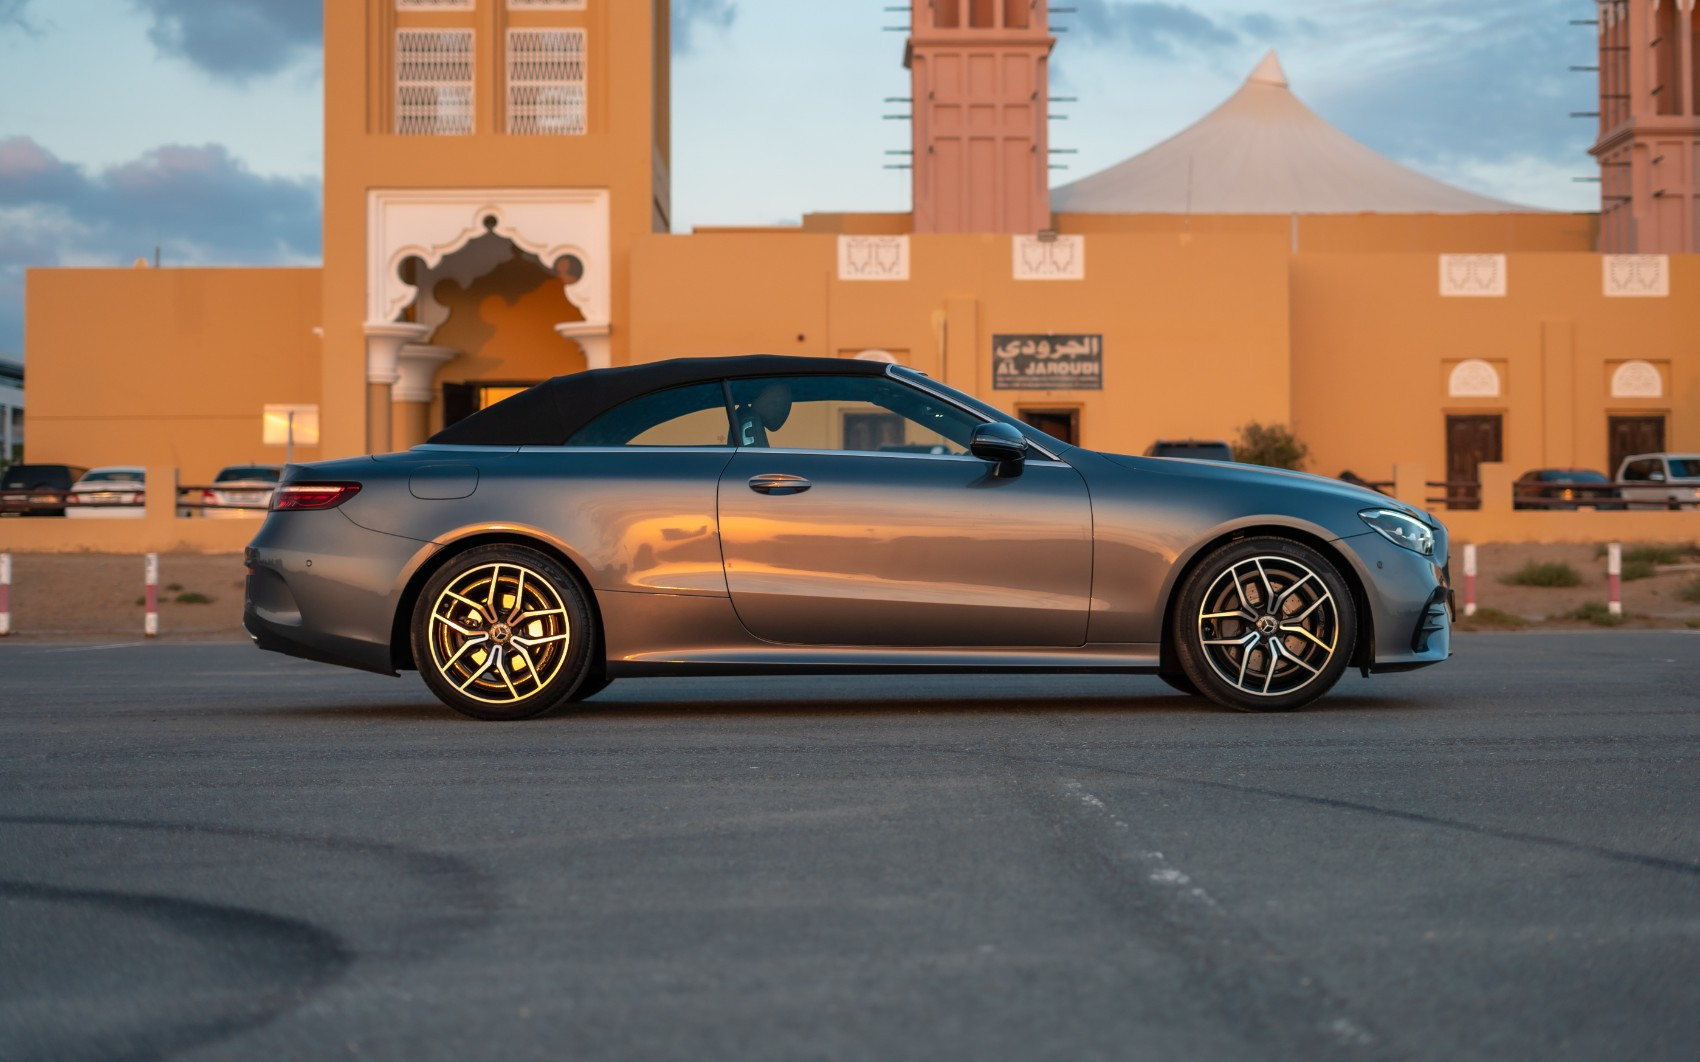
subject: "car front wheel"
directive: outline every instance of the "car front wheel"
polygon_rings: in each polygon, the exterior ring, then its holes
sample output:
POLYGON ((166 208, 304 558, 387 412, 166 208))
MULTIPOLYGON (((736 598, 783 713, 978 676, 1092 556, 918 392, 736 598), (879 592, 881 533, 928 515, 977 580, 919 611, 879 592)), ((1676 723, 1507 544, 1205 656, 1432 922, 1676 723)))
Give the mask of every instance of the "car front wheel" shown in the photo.
POLYGON ((453 558, 429 579, 416 604, 410 628, 415 662, 430 690, 446 704, 465 715, 484 720, 516 720, 535 717, 595 691, 591 671, 597 639, 586 596, 575 579, 558 561, 530 547, 499 544, 473 548, 453 558))
POLYGON ((1346 582, 1332 561, 1304 543, 1273 536, 1256 536, 1232 542, 1215 550, 1190 572, 1182 586, 1170 634, 1184 672, 1202 694, 1221 705, 1244 711, 1282 711, 1304 706, 1328 691, 1345 671, 1354 648, 1357 628, 1355 605, 1346 582))

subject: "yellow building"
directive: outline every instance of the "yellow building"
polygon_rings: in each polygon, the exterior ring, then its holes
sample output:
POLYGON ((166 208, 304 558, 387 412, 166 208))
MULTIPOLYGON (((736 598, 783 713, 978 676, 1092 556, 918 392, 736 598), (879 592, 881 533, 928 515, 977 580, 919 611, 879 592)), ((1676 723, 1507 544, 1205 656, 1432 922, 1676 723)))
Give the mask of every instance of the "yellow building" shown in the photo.
MULTIPOLYGON (((1247 422, 1288 423, 1312 448, 1311 470, 1390 480, 1395 464, 1422 465, 1433 479, 1474 479, 1478 463, 1607 469, 1626 451, 1700 448, 1700 257, 1660 228, 1660 254, 1637 254, 1630 227, 1614 221, 1612 255, 1598 255, 1598 216, 1534 212, 1439 185, 1349 141, 1302 105, 1271 56, 1221 109, 1159 147, 1046 197, 1046 0, 917 3, 907 59, 914 81, 915 213, 807 216, 800 227, 669 231, 668 11, 665 0, 342 0, 326 4, 324 265, 321 269, 35 270, 29 274, 26 330, 31 372, 28 460, 176 466, 182 482, 202 481, 222 464, 284 456, 259 440, 264 406, 316 407, 322 434, 297 460, 403 447, 520 386, 589 366, 751 352, 890 358, 923 370, 1093 448, 1138 452, 1158 437, 1230 438, 1247 422)), ((1653 17, 1653 0, 1630 0, 1621 18, 1653 17)))

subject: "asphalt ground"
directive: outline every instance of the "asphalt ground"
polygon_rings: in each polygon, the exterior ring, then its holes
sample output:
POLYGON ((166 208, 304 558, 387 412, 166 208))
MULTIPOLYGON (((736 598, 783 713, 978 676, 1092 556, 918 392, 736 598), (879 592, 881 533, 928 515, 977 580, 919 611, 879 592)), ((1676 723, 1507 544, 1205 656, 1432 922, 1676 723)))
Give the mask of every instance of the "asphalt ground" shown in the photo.
POLYGON ((1460 635, 1450 663, 1408 675, 1348 679, 1311 711, 1272 716, 1230 714, 1172 693, 1153 678, 1116 676, 678 679, 618 681, 576 713, 520 724, 474 723, 439 707, 414 675, 395 680, 291 660, 238 645, 134 644, 100 647, 0 643, 0 1059, 156 1058, 1223 1059, 1695 1059, 1700 1048, 1700 633, 1617 632, 1460 635))

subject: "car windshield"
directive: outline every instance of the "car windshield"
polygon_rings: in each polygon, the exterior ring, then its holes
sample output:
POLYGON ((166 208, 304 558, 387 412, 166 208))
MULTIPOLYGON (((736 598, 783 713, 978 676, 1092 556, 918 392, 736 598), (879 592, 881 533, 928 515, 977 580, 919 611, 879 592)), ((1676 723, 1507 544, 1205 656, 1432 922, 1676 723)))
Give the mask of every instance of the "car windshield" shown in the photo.
POLYGON ((49 470, 35 466, 19 465, 7 471, 0 483, 0 487, 12 489, 28 488, 39 485, 46 485, 53 477, 49 470))
POLYGON ((102 470, 88 473, 79 481, 83 483, 143 483, 144 475, 141 471, 125 470, 102 470))
POLYGON ((1700 478, 1700 457, 1688 457, 1684 458, 1669 458, 1671 476, 1675 478, 1700 478))
POLYGON ((1588 483, 1606 483, 1611 481, 1600 472, 1588 470, 1558 470, 1547 477, 1550 481, 1561 482, 1588 483))
POLYGON ((280 469, 270 466, 231 466, 220 471, 215 479, 216 484, 238 481, 262 481, 276 483, 280 477, 280 469))

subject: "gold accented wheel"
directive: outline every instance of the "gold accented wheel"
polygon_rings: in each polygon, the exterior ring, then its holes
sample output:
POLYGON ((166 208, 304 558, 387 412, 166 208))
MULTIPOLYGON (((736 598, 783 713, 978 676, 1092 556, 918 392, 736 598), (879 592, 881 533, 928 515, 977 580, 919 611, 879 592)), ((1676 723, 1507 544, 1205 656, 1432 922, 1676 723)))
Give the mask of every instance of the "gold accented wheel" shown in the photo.
POLYGON ((553 559, 528 547, 497 545, 476 548, 452 559, 428 581, 414 612, 415 664, 432 690, 449 705, 466 714, 485 719, 520 719, 543 713, 571 699, 582 686, 587 694, 601 684, 586 682, 595 636, 584 597, 575 580, 553 559))

